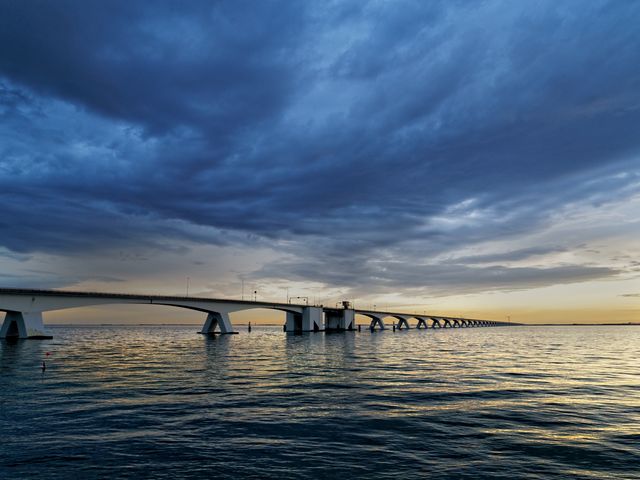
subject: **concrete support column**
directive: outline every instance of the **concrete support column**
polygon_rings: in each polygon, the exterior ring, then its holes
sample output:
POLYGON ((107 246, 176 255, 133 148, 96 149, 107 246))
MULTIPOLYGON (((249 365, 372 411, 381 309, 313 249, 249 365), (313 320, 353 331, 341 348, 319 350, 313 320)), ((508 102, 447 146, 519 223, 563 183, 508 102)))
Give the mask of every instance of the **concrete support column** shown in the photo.
POLYGON ((286 311, 286 333, 298 333, 302 332, 303 322, 303 317, 301 313, 286 311))
POLYGON ((339 331, 342 318, 342 311, 325 311, 324 328, 325 331, 339 331))
POLYGON ((416 327, 417 329, 426 328, 424 329, 428 328, 426 321, 424 318, 417 318, 418 322, 416 327))
POLYGON ((202 329, 200 333, 205 334, 211 334, 218 333, 215 328, 219 328, 219 334, 229 334, 238 333, 233 331, 233 328, 229 318, 229 313, 209 312, 202 329))
POLYGON ((406 329, 410 329, 410 326, 408 322, 407 318, 403 317, 398 317, 398 329, 400 330, 404 328, 406 329))
POLYGON ((312 332, 321 330, 323 311, 322 307, 304 307, 302 315, 302 331, 312 332))
POLYGON ((376 325, 382 330, 386 329, 385 325, 382 318, 380 317, 372 317, 370 328, 375 329, 376 325))
POLYGON ((332 310, 325 312, 325 330, 330 331, 334 331, 355 330, 355 311, 352 309, 344 309, 342 310, 332 310))
POLYGON ((347 330, 355 330, 355 311, 352 309, 346 309, 343 311, 342 324, 344 329, 347 330))
POLYGON ((44 327, 42 316, 42 312, 19 312, 11 311, 6 313, 4 321, 0 330, 0 338, 21 338, 44 339, 53 338, 44 327))

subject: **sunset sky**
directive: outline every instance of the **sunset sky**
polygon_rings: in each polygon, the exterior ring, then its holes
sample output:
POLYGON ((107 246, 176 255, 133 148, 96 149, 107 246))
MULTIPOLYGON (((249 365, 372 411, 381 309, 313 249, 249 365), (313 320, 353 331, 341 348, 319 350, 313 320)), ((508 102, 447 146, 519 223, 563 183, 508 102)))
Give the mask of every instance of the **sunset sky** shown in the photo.
MULTIPOLYGON (((2 1, 0 12, 0 286, 184 295, 188 279, 191 295, 233 298, 248 297, 285 302, 288 294, 328 305, 350 298, 358 306, 529 322, 640 322, 640 2, 606 1, 334 1, 135 2, 137 1, 2 1)), ((167 309, 110 307, 55 313, 55 321, 195 321, 192 313, 167 309)), ((275 317, 255 312, 237 318, 270 321, 275 317)))

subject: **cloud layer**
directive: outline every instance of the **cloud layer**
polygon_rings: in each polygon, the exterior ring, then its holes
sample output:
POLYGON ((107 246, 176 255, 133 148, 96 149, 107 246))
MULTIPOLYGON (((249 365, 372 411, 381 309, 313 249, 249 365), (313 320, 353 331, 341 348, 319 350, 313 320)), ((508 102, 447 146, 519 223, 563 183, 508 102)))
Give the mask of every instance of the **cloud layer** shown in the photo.
MULTIPOLYGON (((556 238, 541 246, 527 243, 527 237, 556 223, 569 210, 622 203, 639 192, 640 106, 640 5, 629 2, 392 2, 192 2, 179 6, 174 2, 99 2, 62 1, 56 2, 2 2, 0 15, 0 245, 13 253, 69 257, 116 250, 141 249, 176 252, 200 244, 273 250, 253 271, 252 278, 296 279, 350 289, 357 294, 380 291, 463 292, 525 288, 621 275, 625 268, 576 259, 545 264, 544 258, 586 247, 590 239, 556 238)), ((70 266, 63 284, 82 281, 87 276, 70 266)), ((8 274, 3 283, 16 283, 8 274)))

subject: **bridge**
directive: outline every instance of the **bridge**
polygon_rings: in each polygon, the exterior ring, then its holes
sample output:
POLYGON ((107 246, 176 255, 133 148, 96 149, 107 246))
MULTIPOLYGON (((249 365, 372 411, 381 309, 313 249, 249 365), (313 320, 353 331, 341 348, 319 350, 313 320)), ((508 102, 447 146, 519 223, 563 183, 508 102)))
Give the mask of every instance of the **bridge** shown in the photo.
MULTIPOLYGON (((348 302, 343 302, 342 308, 332 308, 314 305, 178 296, 142 295, 52 290, 20 289, 0 288, 0 311, 6 312, 0 331, 0 338, 52 338, 46 329, 43 320, 43 313, 57 310, 113 304, 145 304, 176 307, 203 312, 204 322, 200 334, 235 334, 230 317, 231 313, 259 308, 283 311, 286 315, 285 332, 353 331, 357 329, 355 319, 356 313, 370 318, 370 330, 388 328, 383 319, 390 317, 397 321, 397 328, 401 330, 411 328, 409 321, 415 319, 416 324, 415 328, 461 328, 517 325, 515 323, 428 315, 355 309, 350 306, 348 302)), ((395 321, 392 327, 395 331, 396 325, 395 321)))

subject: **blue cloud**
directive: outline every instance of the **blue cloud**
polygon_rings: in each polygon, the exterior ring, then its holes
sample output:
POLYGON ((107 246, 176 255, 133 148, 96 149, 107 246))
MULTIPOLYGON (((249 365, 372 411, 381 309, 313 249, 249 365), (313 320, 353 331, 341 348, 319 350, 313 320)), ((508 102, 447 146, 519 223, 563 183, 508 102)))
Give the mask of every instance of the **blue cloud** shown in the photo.
MULTIPOLYGON (((179 8, 172 3, 62 1, 58 2, 6 2, 0 5, 0 215, 0 245, 18 253, 43 252, 62 254, 136 245, 161 249, 194 243, 237 244, 271 243, 296 259, 289 271, 304 271, 306 278, 352 285, 357 263, 382 257, 404 269, 414 261, 482 242, 532 231, 549 221, 550 214, 568 205, 617 200, 636 193, 639 175, 640 69, 639 5, 628 2, 538 2, 534 4, 443 2, 343 2, 339 5, 287 2, 192 2, 179 8), (314 273, 320 264, 333 264, 336 275, 328 279, 314 273)), ((617 270, 579 267, 541 272, 540 279, 616 275, 617 270)), ((405 285, 392 274, 361 272, 377 285, 405 285)), ((568 248, 561 239, 545 249, 568 248)), ((506 254, 493 257, 496 262, 510 260, 506 254)), ((425 271, 413 283, 427 282, 425 271)), ((530 272, 517 272, 526 282, 530 272)))

